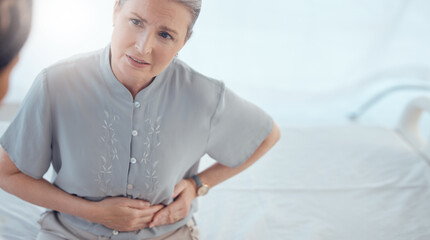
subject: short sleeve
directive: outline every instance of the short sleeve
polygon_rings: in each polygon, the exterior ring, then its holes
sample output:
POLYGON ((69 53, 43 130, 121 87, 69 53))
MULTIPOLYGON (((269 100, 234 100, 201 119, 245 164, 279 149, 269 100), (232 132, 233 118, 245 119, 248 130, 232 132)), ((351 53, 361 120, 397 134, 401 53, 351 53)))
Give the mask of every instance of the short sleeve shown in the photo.
POLYGON ((273 119, 261 109, 255 105, 238 96, 223 85, 220 94, 218 105, 211 121, 211 127, 206 151, 209 156, 224 165, 231 167, 237 167, 246 161, 255 151, 270 133, 273 127, 273 119))
POLYGON ((36 179, 41 179, 49 168, 51 160, 51 116, 48 89, 46 81, 46 72, 44 71, 38 75, 28 93, 22 103, 15 117, 1 138, 0 143, 3 148, 20 171, 36 179))

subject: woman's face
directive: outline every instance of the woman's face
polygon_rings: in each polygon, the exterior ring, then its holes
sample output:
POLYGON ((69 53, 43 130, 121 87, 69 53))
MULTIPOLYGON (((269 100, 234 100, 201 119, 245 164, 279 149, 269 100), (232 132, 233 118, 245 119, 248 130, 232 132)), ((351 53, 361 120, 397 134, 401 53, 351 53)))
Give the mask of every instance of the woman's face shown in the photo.
POLYGON ((184 45, 186 41, 187 28, 191 21, 191 14, 186 7, 174 1, 168 0, 128 0, 121 6, 115 5, 114 16, 114 27, 111 44, 111 63, 112 69, 115 75, 121 82, 149 81, 165 69, 171 61, 184 45))

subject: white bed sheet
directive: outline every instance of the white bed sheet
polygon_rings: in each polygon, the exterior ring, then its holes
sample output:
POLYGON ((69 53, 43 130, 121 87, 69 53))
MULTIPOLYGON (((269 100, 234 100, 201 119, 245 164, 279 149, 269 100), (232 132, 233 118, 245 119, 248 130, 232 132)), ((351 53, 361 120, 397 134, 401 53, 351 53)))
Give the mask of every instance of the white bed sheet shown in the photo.
POLYGON ((407 240, 430 239, 430 168, 428 162, 404 141, 395 131, 378 127, 347 126, 343 127, 283 128, 283 137, 277 146, 262 159, 241 175, 213 189, 209 196, 201 199, 199 218, 203 239, 250 239, 339 240, 407 240))
MULTIPOLYGON (((379 127, 349 126, 325 127, 283 128, 281 141, 265 156, 247 171, 213 188, 208 195, 199 199, 200 207, 196 217, 201 231, 201 238, 207 240, 241 239, 246 240, 260 239, 329 240, 409 240, 430 239, 430 167, 427 161, 402 139, 395 131, 379 127)), ((33 240, 38 228, 36 221, 42 209, 29 205, 0 191, 0 217, 4 220, 1 235, 8 240, 33 240)), ((205 166, 213 161, 205 157, 202 165, 205 166)))
POLYGON ((40 215, 44 210, 41 208, 30 204, 26 202, 7 193, 0 189, 0 239, 9 240, 31 240, 36 239, 36 236, 39 230, 39 225, 36 223, 40 215))

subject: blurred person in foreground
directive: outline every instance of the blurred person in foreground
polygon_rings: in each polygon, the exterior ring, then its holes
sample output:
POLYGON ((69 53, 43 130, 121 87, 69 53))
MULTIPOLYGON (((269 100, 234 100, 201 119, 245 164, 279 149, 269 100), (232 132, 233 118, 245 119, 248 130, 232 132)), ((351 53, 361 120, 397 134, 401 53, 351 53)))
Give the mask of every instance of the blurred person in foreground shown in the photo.
POLYGON ((17 63, 19 59, 19 53, 28 37, 30 31, 32 14, 32 0, 0 0, 0 100, 2 100, 7 92, 9 84, 10 74, 17 63))
POLYGON ((253 104, 239 97, 222 82, 208 77, 193 69, 176 56, 191 36, 194 24, 200 12, 201 0, 117 0, 114 7, 113 22, 114 27, 110 44, 101 50, 73 57, 46 68, 39 74, 19 110, 16 117, 0 140, 0 188, 29 202, 49 209, 40 219, 41 230, 38 236, 38 240, 71 239, 125 239, 129 240, 152 239, 199 239, 198 232, 193 216, 197 209, 196 197, 205 195, 209 189, 241 172, 253 164, 278 141, 280 134, 278 126, 268 114, 253 104), (199 161, 206 153, 218 162, 205 170, 198 172, 199 161), (56 174, 52 184, 42 178, 51 164, 56 174))
MULTIPOLYGON (((27 39, 30 32, 32 13, 32 0, 0 0, 0 102, 5 96, 8 90, 9 82, 11 73, 18 61, 20 51, 27 39)), ((2 216, 0 216, 0 232, 3 219, 2 221, 2 216)))

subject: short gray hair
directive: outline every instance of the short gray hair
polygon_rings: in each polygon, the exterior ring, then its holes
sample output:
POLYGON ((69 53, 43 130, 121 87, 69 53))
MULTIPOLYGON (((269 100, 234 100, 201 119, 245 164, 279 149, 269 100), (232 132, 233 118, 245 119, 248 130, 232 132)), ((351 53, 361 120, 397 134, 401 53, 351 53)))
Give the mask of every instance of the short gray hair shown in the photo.
MULTIPOLYGON (((188 8, 190 12, 192 17, 191 22, 188 27, 187 32, 186 39, 188 39, 191 37, 193 30, 194 25, 200 13, 201 9, 202 0, 170 0, 181 4, 188 8)), ((118 7, 120 7, 128 0, 118 0, 118 7)))
POLYGON ((10 63, 14 59, 21 49, 28 37, 30 31, 32 14, 32 0, 0 0, 0 71, 10 63))

